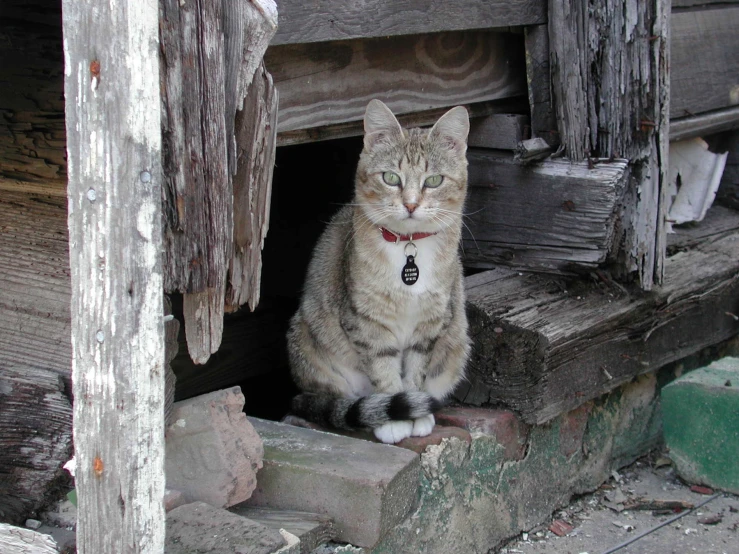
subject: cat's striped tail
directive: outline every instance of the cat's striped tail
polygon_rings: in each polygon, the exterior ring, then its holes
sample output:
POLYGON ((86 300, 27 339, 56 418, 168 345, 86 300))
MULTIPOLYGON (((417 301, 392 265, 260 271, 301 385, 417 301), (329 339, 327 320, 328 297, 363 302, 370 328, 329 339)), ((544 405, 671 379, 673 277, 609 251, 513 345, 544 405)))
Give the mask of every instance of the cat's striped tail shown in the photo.
POLYGON ((357 399, 350 399, 332 396, 327 394, 301 393, 292 400, 292 414, 326 427, 349 430, 357 430, 367 428, 375 428, 393 421, 413 420, 433 414, 441 408, 442 404, 428 393, 419 391, 406 391, 395 394, 376 393, 357 399))

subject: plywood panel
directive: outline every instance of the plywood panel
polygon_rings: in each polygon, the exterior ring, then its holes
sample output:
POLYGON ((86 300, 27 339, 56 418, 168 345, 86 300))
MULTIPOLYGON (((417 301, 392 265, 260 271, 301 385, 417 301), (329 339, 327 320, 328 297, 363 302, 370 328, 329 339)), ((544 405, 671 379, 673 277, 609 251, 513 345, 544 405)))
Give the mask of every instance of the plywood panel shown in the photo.
POLYGON ((326 126, 362 119, 366 105, 373 98, 380 98, 397 114, 401 114, 527 94, 523 39, 522 35, 484 31, 470 31, 352 41, 270 47, 265 57, 265 65, 272 75, 279 94, 278 132, 326 126))

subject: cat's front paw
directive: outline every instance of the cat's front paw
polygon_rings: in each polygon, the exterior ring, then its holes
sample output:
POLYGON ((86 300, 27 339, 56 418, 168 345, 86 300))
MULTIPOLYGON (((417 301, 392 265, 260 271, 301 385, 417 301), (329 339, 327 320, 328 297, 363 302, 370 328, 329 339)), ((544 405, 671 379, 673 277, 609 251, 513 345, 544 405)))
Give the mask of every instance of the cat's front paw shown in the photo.
POLYGON ((435 419, 433 414, 431 414, 415 419, 413 422, 412 436, 419 437, 423 437, 429 435, 432 431, 434 427, 435 423, 435 419))
POLYGON ((375 428, 373 430, 375 437, 382 442, 388 444, 394 444, 412 435, 414 425, 413 421, 404 421, 392 421, 375 428))

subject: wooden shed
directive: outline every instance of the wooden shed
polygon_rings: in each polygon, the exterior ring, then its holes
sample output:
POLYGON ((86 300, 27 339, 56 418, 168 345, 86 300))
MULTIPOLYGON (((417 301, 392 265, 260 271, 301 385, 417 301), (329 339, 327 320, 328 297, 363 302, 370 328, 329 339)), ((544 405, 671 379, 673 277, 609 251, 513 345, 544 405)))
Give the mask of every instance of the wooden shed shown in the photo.
MULTIPOLYGON (((659 292, 668 274, 669 140, 708 137, 713 148, 731 150, 719 196, 736 207, 739 113, 739 2, 701 0, 600 0, 584 3, 555 0, 421 0, 345 2, 337 0, 238 0, 91 2, 48 0, 4 0, 0 9, 0 445, 0 520, 16 524, 59 492, 66 478, 60 466, 72 456, 72 415, 78 489, 87 502, 79 507, 78 548, 83 553, 163 551, 164 404, 239 383, 251 413, 276 420, 285 414, 292 391, 284 351, 284 331, 298 298, 310 252, 328 217, 351 196, 365 106, 371 98, 383 99, 405 125, 429 125, 450 106, 465 105, 471 114, 469 215, 462 249, 470 276, 501 265, 521 272, 601 280, 647 298, 630 317, 631 299, 622 304, 635 326, 660 324, 652 317, 679 292, 674 284, 659 292), (105 545, 95 530, 103 521, 109 530, 105 545)), ((705 277, 684 301, 712 322, 720 311, 736 314, 738 267, 719 250, 704 261, 705 277), (721 301, 703 304, 719 282, 721 301)), ((673 252, 739 229, 739 214, 722 208, 719 217, 673 247, 673 252)), ((528 394, 515 379, 499 388, 484 379, 457 397, 477 404, 528 394)), ((735 318, 685 341, 679 355, 686 355, 739 333, 735 318)), ((609 383, 596 382, 583 398, 557 400, 556 409, 572 408, 645 370, 637 364, 609 383)), ((477 277, 476 286, 489 282, 509 295, 495 300, 508 306, 539 290, 477 277)), ((517 406, 535 422, 546 420, 550 412, 521 398, 517 406)), ((480 356, 500 354, 499 344, 481 343, 472 373, 479 373, 480 356)), ((687 283, 690 268, 673 271, 687 283)))

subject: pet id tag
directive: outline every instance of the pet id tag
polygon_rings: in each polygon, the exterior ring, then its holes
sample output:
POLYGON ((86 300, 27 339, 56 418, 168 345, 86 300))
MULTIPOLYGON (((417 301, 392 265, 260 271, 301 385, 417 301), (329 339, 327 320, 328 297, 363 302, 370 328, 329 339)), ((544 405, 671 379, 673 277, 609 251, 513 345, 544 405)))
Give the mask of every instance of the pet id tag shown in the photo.
POLYGON ((402 270, 401 277, 403 283, 410 286, 416 283, 419 277, 419 268, 414 262, 417 252, 417 248, 413 242, 409 242, 406 246, 404 252, 407 257, 406 263, 402 270), (412 246, 413 254, 409 254, 409 246, 412 246))

